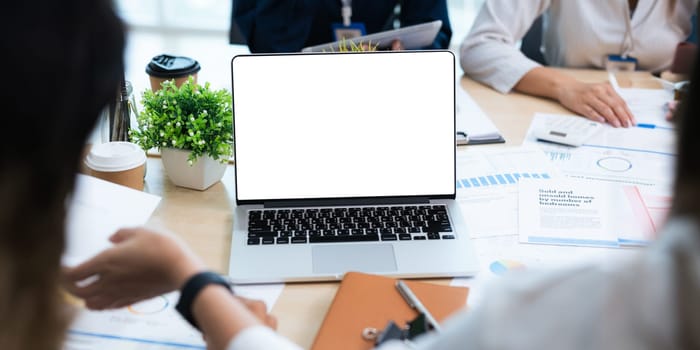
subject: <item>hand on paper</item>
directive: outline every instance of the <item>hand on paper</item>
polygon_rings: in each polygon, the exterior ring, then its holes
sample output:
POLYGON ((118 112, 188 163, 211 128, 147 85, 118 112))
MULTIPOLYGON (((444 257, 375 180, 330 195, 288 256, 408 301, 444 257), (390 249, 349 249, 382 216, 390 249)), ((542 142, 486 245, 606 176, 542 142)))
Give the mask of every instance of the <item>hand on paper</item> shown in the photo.
POLYGON ((570 81, 559 89, 557 98, 561 104, 567 108, 592 120, 600 122, 606 122, 615 127, 628 127, 636 124, 635 120, 631 112, 626 103, 613 88, 609 83, 585 83, 577 81, 570 81))
POLYGON ((172 236, 159 233, 143 228, 121 229, 110 238, 114 246, 75 268, 65 268, 64 273, 68 291, 83 299, 89 309, 102 309, 123 307, 139 301, 160 295, 180 288, 190 276, 205 269, 204 264, 179 240, 172 236))
POLYGON ((518 91, 533 95, 546 97, 559 101, 564 107, 589 119, 600 122, 606 122, 615 127, 628 127, 636 124, 634 117, 626 103, 609 83, 585 83, 577 80, 573 77, 558 70, 548 67, 536 67, 527 72, 513 88, 518 91))

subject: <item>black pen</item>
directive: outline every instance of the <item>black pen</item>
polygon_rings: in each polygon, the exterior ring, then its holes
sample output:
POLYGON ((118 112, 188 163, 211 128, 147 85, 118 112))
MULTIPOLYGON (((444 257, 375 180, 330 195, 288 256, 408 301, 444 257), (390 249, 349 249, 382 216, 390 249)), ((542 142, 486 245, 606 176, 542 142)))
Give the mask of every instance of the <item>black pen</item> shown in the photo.
POLYGON ((427 322, 436 332, 440 332, 441 329, 438 323, 435 319, 411 290, 402 280, 398 280, 395 285, 398 291, 406 302, 408 303, 410 307, 416 310, 420 313, 423 313, 427 322))

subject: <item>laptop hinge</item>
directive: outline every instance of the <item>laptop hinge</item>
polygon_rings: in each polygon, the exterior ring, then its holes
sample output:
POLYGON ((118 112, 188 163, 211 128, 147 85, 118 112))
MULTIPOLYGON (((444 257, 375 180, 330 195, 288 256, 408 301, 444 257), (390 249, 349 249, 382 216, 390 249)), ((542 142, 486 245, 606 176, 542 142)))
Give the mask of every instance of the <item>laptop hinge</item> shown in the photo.
POLYGON ((345 206, 368 205, 387 205, 410 204, 425 204, 430 202, 427 197, 412 197, 408 198, 404 197, 384 197, 380 198, 359 198, 337 199, 323 199, 301 200, 268 201, 263 203, 264 207, 269 208, 292 207, 308 207, 331 206, 345 206))

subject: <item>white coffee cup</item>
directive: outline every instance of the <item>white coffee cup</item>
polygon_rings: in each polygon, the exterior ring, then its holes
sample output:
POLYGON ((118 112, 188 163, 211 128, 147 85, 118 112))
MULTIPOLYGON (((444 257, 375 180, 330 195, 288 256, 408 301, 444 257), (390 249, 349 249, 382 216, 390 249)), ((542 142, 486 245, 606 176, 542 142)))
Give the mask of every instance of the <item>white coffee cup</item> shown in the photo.
POLYGON ((85 160, 85 164, 89 170, 89 174, 95 177, 139 190, 143 190, 146 160, 146 154, 138 145, 128 142, 110 142, 94 145, 91 149, 85 160))

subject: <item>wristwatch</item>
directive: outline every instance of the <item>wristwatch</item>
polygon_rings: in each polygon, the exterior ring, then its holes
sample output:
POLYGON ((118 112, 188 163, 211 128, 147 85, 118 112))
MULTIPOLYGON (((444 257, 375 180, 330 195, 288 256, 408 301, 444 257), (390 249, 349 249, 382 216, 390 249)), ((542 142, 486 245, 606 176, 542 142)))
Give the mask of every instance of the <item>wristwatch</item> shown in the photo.
POLYGON ((223 286, 233 294, 231 287, 228 281, 220 275, 210 271, 200 272, 189 278, 182 288, 179 300, 175 308, 181 315, 186 320, 195 328, 200 329, 192 313, 192 305, 194 301, 203 288, 210 284, 215 284, 223 286))

